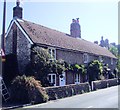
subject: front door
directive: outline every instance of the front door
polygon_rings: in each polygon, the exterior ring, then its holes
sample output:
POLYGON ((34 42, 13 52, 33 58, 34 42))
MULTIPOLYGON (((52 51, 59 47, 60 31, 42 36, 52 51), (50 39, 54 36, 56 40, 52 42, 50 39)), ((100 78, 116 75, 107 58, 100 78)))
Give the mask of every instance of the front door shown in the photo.
POLYGON ((66 84, 66 79, 65 72, 64 72, 60 75, 59 76, 59 86, 65 86, 66 84))

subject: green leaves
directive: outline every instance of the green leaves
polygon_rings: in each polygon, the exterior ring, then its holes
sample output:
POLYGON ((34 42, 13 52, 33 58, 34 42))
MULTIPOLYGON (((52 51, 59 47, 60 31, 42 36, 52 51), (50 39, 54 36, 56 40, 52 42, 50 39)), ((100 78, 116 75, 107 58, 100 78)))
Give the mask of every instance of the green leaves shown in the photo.
POLYGON ((96 71, 102 73, 103 70, 102 63, 97 60, 93 60, 95 61, 90 62, 88 66, 88 68, 92 70, 92 71, 96 71))
POLYGON ((110 47, 109 51, 117 57, 118 55, 118 51, 117 47, 113 46, 111 47, 110 47))

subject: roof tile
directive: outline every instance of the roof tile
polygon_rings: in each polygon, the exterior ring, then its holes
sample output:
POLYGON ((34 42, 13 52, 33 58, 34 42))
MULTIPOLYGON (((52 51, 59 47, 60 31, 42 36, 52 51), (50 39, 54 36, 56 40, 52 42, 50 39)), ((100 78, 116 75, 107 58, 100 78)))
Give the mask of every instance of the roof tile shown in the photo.
POLYGON ((29 36, 32 40, 34 43, 38 43, 42 44, 49 45, 62 48, 67 49, 78 51, 90 53, 97 55, 107 56, 112 58, 116 58, 110 51, 105 48, 101 47, 98 45, 93 43, 80 38, 74 38, 69 35, 65 33, 60 32, 53 29, 48 28, 44 26, 40 25, 27 21, 23 20, 25 22, 18 21, 19 23, 29 36))

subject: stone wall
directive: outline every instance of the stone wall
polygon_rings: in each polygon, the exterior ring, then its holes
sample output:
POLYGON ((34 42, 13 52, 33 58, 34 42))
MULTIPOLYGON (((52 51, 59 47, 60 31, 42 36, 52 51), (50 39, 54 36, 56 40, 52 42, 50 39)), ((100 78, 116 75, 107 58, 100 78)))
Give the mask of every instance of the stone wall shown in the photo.
POLYGON ((118 85, 118 79, 116 78, 112 79, 105 80, 93 81, 92 84, 92 90, 102 89, 105 88, 118 85))
POLYGON ((31 51, 30 47, 31 49, 31 45, 27 38, 25 37, 21 31, 21 29, 20 31, 18 27, 17 32, 17 58, 18 62, 19 72, 22 74, 24 71, 26 65, 30 62, 30 57, 31 51))
POLYGON ((118 79, 116 78, 112 79, 104 80, 95 81, 91 82, 93 83, 91 88, 90 87, 89 83, 88 82, 84 83, 76 84, 72 84, 64 86, 47 87, 45 89, 49 97, 49 100, 54 100, 62 98, 69 97, 75 95, 80 94, 96 90, 105 88, 113 86, 117 86, 118 84, 118 79), (91 89, 92 88, 92 90, 91 89))
POLYGON ((81 53, 76 52, 72 52, 63 50, 58 50, 57 48, 56 53, 57 59, 62 59, 67 62, 71 64, 75 64, 76 63, 81 64, 83 60, 81 59, 83 58, 81 53))
POLYGON ((61 86, 51 87, 46 87, 45 89, 49 97, 49 100, 53 100, 62 98, 67 97, 73 96, 74 95, 81 94, 87 92, 91 91, 90 90, 89 85, 86 81, 86 83, 76 84, 78 85, 73 84, 64 86, 59 87, 61 86))
MULTIPOLYGON (((30 49, 31 45, 27 38, 26 38, 19 28, 17 26, 17 37, 16 35, 17 39, 17 48, 16 52, 17 50, 17 54, 18 68, 20 73, 22 74, 24 72, 25 66, 29 63, 30 59, 31 50, 30 49)), ((13 54, 13 31, 15 23, 14 25, 13 23, 13 25, 7 36, 5 42, 6 40, 5 47, 5 51, 6 55, 11 54, 13 54)))
MULTIPOLYGON (((84 64, 83 59, 83 54, 85 53, 71 51, 63 50, 58 50, 57 48, 56 53, 57 59, 62 59, 71 64, 77 64, 75 63, 80 64, 84 64)), ((89 62, 93 60, 98 59, 98 57, 94 55, 90 54, 88 54, 89 56, 89 62)))
POLYGON ((11 54, 12 54, 13 41, 13 36, 12 38, 13 34, 13 29, 11 29, 8 34, 5 40, 5 53, 6 55, 11 54))

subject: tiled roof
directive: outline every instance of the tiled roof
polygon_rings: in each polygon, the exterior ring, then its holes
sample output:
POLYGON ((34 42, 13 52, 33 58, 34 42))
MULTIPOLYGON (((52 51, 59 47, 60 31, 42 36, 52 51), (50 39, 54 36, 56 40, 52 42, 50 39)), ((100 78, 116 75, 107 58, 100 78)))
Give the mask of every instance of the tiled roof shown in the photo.
POLYGON ((23 20, 24 21, 18 21, 18 22, 34 43, 43 44, 57 47, 67 49, 78 51, 90 53, 97 55, 107 56, 113 58, 117 58, 114 55, 105 48, 101 47, 98 45, 93 43, 80 38, 78 39, 79 38, 74 38, 67 34, 62 32, 60 32, 56 30, 48 28, 44 26, 40 25, 27 21, 23 20))

